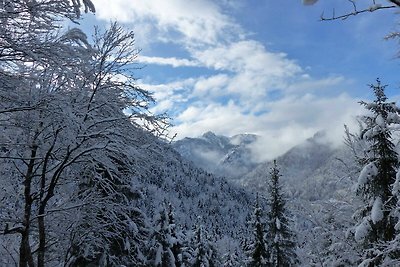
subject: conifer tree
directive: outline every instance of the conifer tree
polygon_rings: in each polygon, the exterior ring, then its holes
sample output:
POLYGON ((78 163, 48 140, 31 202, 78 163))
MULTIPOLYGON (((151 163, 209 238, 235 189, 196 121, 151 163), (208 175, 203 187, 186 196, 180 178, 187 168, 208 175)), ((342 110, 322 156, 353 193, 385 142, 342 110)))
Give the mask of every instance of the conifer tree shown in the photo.
POLYGON ((257 193, 256 201, 253 214, 251 223, 253 230, 254 238, 252 242, 246 246, 246 250, 249 257, 247 266, 252 267, 259 267, 268 266, 269 253, 268 248, 267 242, 265 238, 265 224, 261 208, 260 208, 258 195, 257 193))
POLYGON ((172 245, 171 250, 175 259, 175 267, 183 267, 187 266, 191 259, 192 255, 190 246, 189 246, 185 231, 176 223, 175 215, 173 207, 171 203, 168 203, 168 220, 172 245))
POLYGON ((149 265, 157 267, 176 267, 176 261, 175 256, 172 250, 175 240, 172 236, 169 213, 164 205, 160 211, 156 219, 154 232, 151 237, 150 244, 150 252, 149 265))
POLYGON ((399 198, 399 192, 394 185, 396 181, 396 173, 399 167, 399 162, 392 136, 392 125, 400 123, 400 118, 398 115, 399 109, 394 102, 389 102, 385 93, 386 86, 381 84, 378 78, 376 85, 369 85, 373 91, 376 99, 371 103, 363 102, 359 102, 370 112, 361 118, 364 127, 361 133, 361 139, 365 141, 366 145, 364 166, 359 176, 357 186, 357 194, 361 197, 365 204, 356 212, 355 217, 359 220, 355 229, 355 239, 364 245, 365 250, 364 263, 370 266, 377 266, 382 264, 387 256, 390 258, 399 258, 399 253, 393 253, 393 251, 387 255, 376 252, 382 249, 382 244, 388 244, 396 238, 396 224, 399 220, 398 219, 397 207, 399 198))
POLYGON ((177 231, 177 227, 175 219, 175 214, 171 203, 168 203, 168 212, 167 216, 171 239, 172 237, 172 244, 171 251, 173 254, 175 261, 175 265, 176 267, 180 267, 181 265, 182 257, 182 253, 183 241, 181 237, 177 231))
POLYGON ((268 201, 270 206, 270 210, 267 214, 267 240, 270 253, 269 266, 295 266, 298 262, 296 251, 297 245, 295 241, 295 235, 290 228, 290 221, 286 207, 286 202, 282 191, 282 187, 279 182, 280 174, 275 160, 270 173, 270 182, 268 186, 268 190, 269 196, 268 201))
POLYGON ((199 222, 196 226, 194 233, 194 251, 192 267, 217 267, 222 266, 216 249, 213 243, 209 239, 207 232, 199 222))
POLYGON ((237 252, 238 251, 229 251, 228 253, 223 256, 223 267, 231 267, 242 266, 240 258, 237 252))

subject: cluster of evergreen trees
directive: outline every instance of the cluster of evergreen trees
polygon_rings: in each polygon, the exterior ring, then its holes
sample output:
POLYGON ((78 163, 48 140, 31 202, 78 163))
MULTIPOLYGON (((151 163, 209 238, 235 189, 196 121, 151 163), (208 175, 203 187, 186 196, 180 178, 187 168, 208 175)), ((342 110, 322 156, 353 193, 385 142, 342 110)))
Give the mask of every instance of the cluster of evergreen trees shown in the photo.
POLYGON ((290 213, 287 209, 286 201, 282 186, 279 180, 280 176, 276 161, 274 166, 271 171, 270 176, 270 181, 268 185, 268 196, 267 200, 268 212, 262 208, 264 201, 260 201, 258 193, 256 198, 254 210, 251 216, 250 226, 252 231, 252 236, 244 236, 242 247, 245 253, 235 250, 229 251, 226 255, 221 255, 216 246, 215 239, 218 235, 214 234, 210 235, 205 227, 200 223, 196 223, 191 231, 182 228, 176 223, 171 205, 164 204, 161 210, 155 215, 155 231, 151 234, 150 249, 150 262, 151 266, 166 266, 170 267, 177 266, 247 266, 251 267, 276 266, 296 266, 300 264, 297 254, 298 245, 296 241, 296 236, 294 232, 291 228, 293 227, 290 213))
POLYGON ((162 208, 156 216, 154 230, 150 237, 149 246, 149 254, 147 263, 149 266, 164 267, 177 267, 192 266, 196 267, 207 266, 221 266, 222 262, 211 236, 207 232, 203 225, 199 221, 191 231, 182 229, 176 222, 174 213, 171 204, 164 204, 162 208))

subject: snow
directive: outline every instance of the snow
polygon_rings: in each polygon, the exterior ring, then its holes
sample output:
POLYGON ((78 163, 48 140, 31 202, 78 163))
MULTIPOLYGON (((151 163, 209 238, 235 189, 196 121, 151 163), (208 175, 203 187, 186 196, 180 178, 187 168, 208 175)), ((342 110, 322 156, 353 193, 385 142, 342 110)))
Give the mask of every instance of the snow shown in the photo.
POLYGON ((368 163, 370 164, 365 165, 361 172, 359 176, 358 181, 357 187, 359 188, 360 187, 367 183, 370 179, 378 174, 378 170, 374 162, 368 163))
POLYGON ((365 106, 367 107, 365 108, 370 110, 376 108, 378 105, 376 103, 370 102, 372 103, 367 103, 365 106))
POLYGON ((394 229, 398 231, 400 228, 400 219, 396 224, 394 228, 396 228, 394 229))
POLYGON ((380 4, 377 4, 370 6, 368 10, 371 12, 375 11, 382 7, 382 5, 380 4))
POLYGON ((161 264, 162 264, 162 252, 163 250, 161 245, 159 245, 157 251, 156 255, 155 262, 154 262, 156 266, 157 266, 161 264))
POLYGON ((394 183, 393 182, 392 192, 394 195, 398 195, 400 192, 400 170, 398 170, 396 174, 396 179, 394 183))
POLYGON ((374 136, 375 135, 380 134, 385 127, 386 127, 385 125, 381 126, 380 125, 376 125, 373 129, 374 136))
POLYGON ((131 247, 128 237, 125 238, 124 246, 125 250, 129 251, 131 247))
POLYGON ((386 126, 386 123, 383 117, 379 114, 375 119, 376 124, 383 128, 386 126))
POLYGON ((279 236, 277 233, 274 238, 274 243, 278 243, 279 241, 279 236))
POLYGON ((371 212, 371 218, 373 222, 374 223, 376 223, 383 219, 382 203, 382 199, 379 197, 377 197, 374 202, 371 212))
POLYGON ((397 114, 392 112, 388 114, 387 119, 388 123, 400 123, 400 116, 397 114))
POLYGON ((276 217, 276 221, 275 221, 277 229, 281 229, 281 223, 278 217, 277 219, 276 217))
POLYGON ((363 138, 367 140, 370 140, 375 136, 381 133, 383 132, 381 131, 386 131, 387 127, 387 125, 382 117, 378 116, 376 119, 376 121, 377 125, 376 125, 372 128, 368 129, 363 135, 363 138))
POLYGON ((355 239, 358 243, 359 242, 363 241, 366 236, 371 229, 371 227, 369 223, 365 218, 364 220, 361 224, 356 227, 355 232, 355 239))
POLYGON ((366 259, 359 265, 357 266, 360 267, 365 267, 372 266, 370 264, 372 263, 372 259, 366 259))
POLYGON ((302 1, 304 5, 311 5, 315 4, 318 0, 304 0, 302 1))

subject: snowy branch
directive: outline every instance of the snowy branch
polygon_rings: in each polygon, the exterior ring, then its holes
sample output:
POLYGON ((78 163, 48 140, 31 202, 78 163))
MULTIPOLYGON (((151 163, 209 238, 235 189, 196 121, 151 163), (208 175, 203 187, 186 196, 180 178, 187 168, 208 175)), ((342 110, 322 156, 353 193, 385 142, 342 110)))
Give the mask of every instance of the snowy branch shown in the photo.
POLYGON ((355 16, 364 13, 368 13, 374 12, 379 10, 383 10, 396 8, 400 7, 399 6, 397 2, 396 5, 389 5, 375 4, 375 0, 373 4, 373 5, 370 6, 359 10, 356 4, 355 0, 348 0, 351 4, 353 10, 351 12, 339 15, 336 15, 335 9, 333 9, 332 14, 331 16, 325 17, 324 13, 323 12, 319 20, 323 21, 344 20, 352 16, 355 16))

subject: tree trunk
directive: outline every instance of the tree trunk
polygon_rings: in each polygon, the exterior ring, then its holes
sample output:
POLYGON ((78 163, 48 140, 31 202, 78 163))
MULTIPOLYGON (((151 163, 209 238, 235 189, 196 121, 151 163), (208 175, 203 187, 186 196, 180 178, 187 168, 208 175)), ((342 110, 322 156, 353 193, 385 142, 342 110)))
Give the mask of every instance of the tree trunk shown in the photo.
POLYGON ((22 234, 21 238, 20 249, 19 254, 20 252, 19 266, 22 267, 34 267, 34 263, 32 255, 31 248, 29 242, 29 228, 26 228, 22 234))
POLYGON ((31 194, 31 185, 33 173, 34 171, 35 159, 37 151, 38 146, 33 146, 31 152, 30 159, 25 177, 24 184, 24 196, 25 200, 24 215, 23 222, 24 228, 21 234, 20 253, 20 260, 19 267, 34 267, 34 263, 33 259, 29 240, 30 232, 30 225, 32 202, 33 202, 31 194))
POLYGON ((43 267, 45 266, 44 262, 45 262, 46 239, 45 226, 45 218, 44 213, 45 209, 44 205, 41 205, 39 209, 38 220, 39 243, 38 251, 37 264, 38 267, 43 267))

